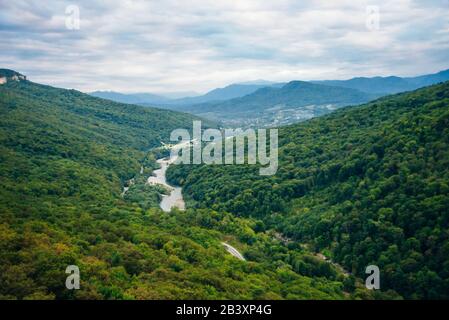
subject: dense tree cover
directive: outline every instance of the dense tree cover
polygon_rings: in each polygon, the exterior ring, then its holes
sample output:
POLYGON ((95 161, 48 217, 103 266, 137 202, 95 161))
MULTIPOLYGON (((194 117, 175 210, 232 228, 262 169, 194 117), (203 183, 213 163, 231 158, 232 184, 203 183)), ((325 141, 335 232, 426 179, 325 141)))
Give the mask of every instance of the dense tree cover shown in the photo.
POLYGON ((138 176, 132 179, 132 183, 129 188, 123 196, 126 201, 137 204, 141 208, 144 210, 151 208, 158 208, 161 200, 161 196, 170 192, 164 186, 156 185, 150 185, 146 183, 148 176, 146 175, 138 176))
POLYGON ((190 209, 185 212, 164 213, 157 206, 161 190, 145 185, 146 176, 157 166, 154 160, 165 151, 146 152, 175 127, 187 127, 192 118, 183 114, 120 104, 87 96, 76 91, 58 89, 22 81, 0 85, 0 299, 226 299, 311 299, 374 298, 386 297, 362 289, 359 283, 347 278, 331 265, 318 259, 303 247, 293 244, 285 245, 265 230, 263 222, 255 219, 242 218, 208 209, 190 209), (80 266, 81 290, 65 289, 66 267, 73 264, 80 266), (227 241, 240 249, 248 261, 241 261, 226 253, 221 241, 227 241), (122 195, 124 184, 131 186, 128 192, 122 195))
POLYGON ((171 181, 184 186, 184 193, 191 206, 229 212, 242 217, 254 217, 263 220, 266 229, 275 228, 285 236, 310 245, 317 251, 327 252, 333 259, 358 276, 364 276, 366 265, 377 264, 381 271, 381 286, 384 290, 393 289, 407 298, 449 298, 449 83, 447 82, 411 92, 386 97, 362 106, 344 108, 326 116, 280 129, 279 171, 271 177, 259 177, 257 166, 193 166, 181 165, 169 167, 168 176, 171 181))

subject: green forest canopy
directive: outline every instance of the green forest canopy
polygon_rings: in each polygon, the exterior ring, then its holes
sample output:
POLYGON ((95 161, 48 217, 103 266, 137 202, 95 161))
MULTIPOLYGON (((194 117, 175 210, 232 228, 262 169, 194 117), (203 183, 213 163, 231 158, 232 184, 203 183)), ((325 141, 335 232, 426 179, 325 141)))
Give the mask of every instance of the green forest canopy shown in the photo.
POLYGON ((308 250, 296 243, 285 245, 268 232, 263 232, 262 221, 208 209, 190 209, 166 214, 158 208, 158 190, 148 190, 144 183, 146 177, 156 165, 151 150, 168 137, 168 133, 175 128, 190 127, 193 117, 186 114, 122 104, 91 97, 76 91, 53 88, 26 81, 9 81, 0 88, 0 299, 326 299, 399 297, 393 292, 367 292, 353 276, 346 277, 334 266, 317 258, 308 250), (81 290, 65 289, 66 267, 73 264, 79 266, 81 274, 81 290), (227 241, 240 249, 248 261, 239 261, 224 250, 221 241, 227 241), (125 197, 121 196, 123 184, 133 176, 137 184, 125 197), (144 172, 138 175, 141 164, 146 166, 144 172))
POLYGON ((394 289, 406 298, 416 299, 449 298, 449 82, 440 84, 410 92, 389 96, 361 106, 343 108, 331 114, 302 123, 280 128, 279 170, 273 177, 259 177, 257 167, 237 165, 215 166, 198 166, 178 165, 169 168, 168 177, 172 182, 182 185, 185 196, 191 207, 212 209, 221 212, 228 212, 238 217, 261 219, 265 230, 274 229, 297 242, 309 244, 314 250, 324 252, 357 276, 364 277, 366 265, 374 264, 380 267, 382 289, 394 289))

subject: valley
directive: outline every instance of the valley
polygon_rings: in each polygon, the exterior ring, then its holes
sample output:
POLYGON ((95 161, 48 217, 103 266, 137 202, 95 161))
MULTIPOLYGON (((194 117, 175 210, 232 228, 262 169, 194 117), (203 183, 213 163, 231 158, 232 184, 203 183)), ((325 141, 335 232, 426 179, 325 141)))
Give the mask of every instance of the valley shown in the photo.
MULTIPOLYGON (((287 247, 261 232, 256 219, 239 217, 209 209, 193 209, 187 200, 185 212, 174 207, 169 214, 160 209, 160 203, 167 190, 160 186, 147 184, 148 179, 159 167, 156 160, 167 157, 167 153, 160 148, 161 142, 168 143, 169 133, 176 128, 189 128, 196 117, 182 113, 118 103, 89 96, 74 90, 59 89, 21 80, 7 82, 0 86, 0 176, 0 269, 0 298, 5 299, 298 299, 341 299, 346 296, 342 291, 347 281, 335 270, 299 246, 287 247), (65 288, 66 265, 78 265, 81 273, 80 290, 70 291, 65 288), (307 269, 300 273, 291 270, 291 255, 307 269), (242 261, 228 252, 223 243, 236 248, 247 261, 242 261), (124 195, 122 187, 129 187, 124 195)), ((380 295, 368 291, 358 284, 347 288, 353 297, 380 295)))
POLYGON ((31 311, 35 316, 89 315, 129 317, 131 312, 165 318, 298 318, 309 312, 329 318, 370 315, 379 318, 391 313, 389 307, 400 307, 399 314, 426 312, 443 304, 433 301, 449 299, 449 1, 402 0, 398 1, 230 1, 140 0, 116 1, 21 0, 0 2, 0 276, 0 301, 7 307, 3 314, 31 311))
POLYGON ((0 294, 2 298, 35 299, 405 299, 444 298, 448 290, 447 263, 448 219, 446 207, 448 192, 448 82, 413 91, 385 97, 357 106, 339 108, 325 115, 279 128, 279 171, 273 176, 259 176, 259 165, 177 165, 168 160, 170 131, 179 128, 192 129, 193 121, 201 119, 206 129, 217 124, 185 113, 114 102, 89 96, 76 91, 43 86, 17 76, 17 80, 8 81, 0 86, 0 140, 1 144, 0 225, 0 265, 2 269, 0 294), (365 266, 377 264, 382 270, 382 290, 367 290, 363 283, 365 266), (82 272, 80 291, 66 291, 63 269, 69 264, 79 265, 82 272), (424 289, 426 283, 432 283, 432 290, 424 289))
POLYGON ((167 173, 169 181, 182 185, 186 201, 196 208, 211 208, 238 216, 260 219, 265 230, 274 229, 295 242, 306 243, 312 251, 322 252, 356 276, 363 277, 366 265, 375 264, 383 270, 383 284, 409 299, 446 297, 449 283, 446 270, 449 217, 447 213, 448 193, 448 149, 449 82, 417 90, 385 97, 364 105, 339 109, 331 114, 280 129, 279 172, 273 177, 260 177, 255 166, 214 166, 194 165, 172 166, 167 173), (434 285, 432 290, 424 289, 430 281, 434 285))

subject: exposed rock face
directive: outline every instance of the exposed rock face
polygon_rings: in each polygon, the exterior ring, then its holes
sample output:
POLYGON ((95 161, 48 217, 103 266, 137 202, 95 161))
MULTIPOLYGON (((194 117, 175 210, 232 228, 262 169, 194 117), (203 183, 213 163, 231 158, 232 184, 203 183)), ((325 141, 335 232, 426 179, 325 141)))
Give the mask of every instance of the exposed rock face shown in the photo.
POLYGON ((25 76, 21 75, 14 75, 11 79, 15 81, 25 80, 26 78, 25 76))
POLYGON ((22 81, 26 80, 26 76, 23 75, 19 73, 9 69, 0 69, 0 85, 3 84, 7 83, 9 81, 22 81))

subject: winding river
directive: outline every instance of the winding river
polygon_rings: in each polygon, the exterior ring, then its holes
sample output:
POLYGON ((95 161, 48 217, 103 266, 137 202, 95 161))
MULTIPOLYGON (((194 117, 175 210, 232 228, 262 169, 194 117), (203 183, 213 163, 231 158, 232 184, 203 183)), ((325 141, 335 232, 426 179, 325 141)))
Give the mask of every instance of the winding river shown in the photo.
MULTIPOLYGON (((164 186, 170 190, 170 193, 167 195, 162 195, 162 199, 160 205, 161 209, 165 212, 170 212, 172 208, 177 208, 180 210, 185 210, 185 203, 182 194, 182 188, 177 186, 173 186, 169 184, 166 179, 166 172, 169 166, 175 162, 178 157, 177 155, 172 157, 171 156, 164 158, 158 159, 157 162, 160 166, 160 168, 153 171, 153 175, 148 178, 147 183, 152 184, 159 184, 164 186)), ((184 147, 188 144, 195 143, 195 139, 190 141, 182 142, 175 145, 170 146, 163 143, 163 145, 170 148, 170 150, 178 150, 184 147)))
POLYGON ((158 159, 157 162, 160 166, 160 168, 153 171, 153 175, 148 178, 147 183, 152 184, 159 184, 164 186, 170 190, 170 193, 167 195, 162 195, 162 199, 160 205, 161 209, 166 212, 170 212, 172 208, 177 208, 181 210, 185 210, 185 203, 182 194, 182 188, 168 184, 166 178, 166 172, 169 165, 173 163, 177 158, 170 158, 166 158, 158 159))
MULTIPOLYGON (((165 212, 170 212, 172 208, 177 208, 181 210, 185 210, 185 203, 182 194, 182 188, 168 184, 166 178, 166 172, 168 168, 172 163, 176 161, 177 157, 169 157, 156 160, 160 167, 160 168, 153 171, 153 175, 148 178, 147 183, 152 184, 158 184, 164 186, 170 190, 170 194, 166 195, 162 195, 162 199, 160 205, 161 209, 165 212)), ((245 261, 244 257, 237 249, 226 243, 224 242, 221 243, 230 254, 236 258, 240 260, 245 261)), ((185 144, 178 144, 171 147, 172 149, 176 148, 177 149, 181 148, 185 144)), ((186 143, 191 143, 190 141, 186 143)))

